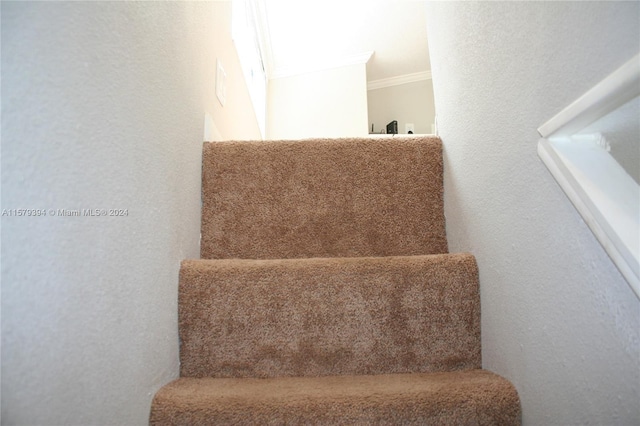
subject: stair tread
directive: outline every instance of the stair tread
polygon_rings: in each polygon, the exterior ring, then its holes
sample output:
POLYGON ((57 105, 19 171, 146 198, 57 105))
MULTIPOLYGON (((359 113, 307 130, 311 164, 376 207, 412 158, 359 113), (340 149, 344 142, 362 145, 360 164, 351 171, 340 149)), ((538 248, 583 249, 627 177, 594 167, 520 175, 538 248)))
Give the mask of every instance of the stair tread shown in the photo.
POLYGON ((157 424, 270 423, 274 424, 306 422, 321 423, 372 423, 469 424, 518 424, 520 413, 519 400, 515 388, 505 379, 489 371, 477 369, 456 372, 345 376, 254 378, 180 378, 162 388, 156 395, 152 405, 151 424, 157 424))
POLYGON ((309 376, 339 374, 372 374, 441 371, 481 368, 480 335, 480 304, 477 267, 473 255, 463 253, 434 255, 369 258, 329 258, 266 260, 189 260, 183 262, 180 274, 179 319, 181 346, 181 376, 198 377, 250 377, 309 376))
POLYGON ((237 141, 204 143, 202 189, 203 193, 201 258, 281 259, 286 258, 381 256, 445 253, 447 249, 443 203, 442 151, 440 138, 434 136, 413 138, 373 139, 313 139, 301 141, 237 141))

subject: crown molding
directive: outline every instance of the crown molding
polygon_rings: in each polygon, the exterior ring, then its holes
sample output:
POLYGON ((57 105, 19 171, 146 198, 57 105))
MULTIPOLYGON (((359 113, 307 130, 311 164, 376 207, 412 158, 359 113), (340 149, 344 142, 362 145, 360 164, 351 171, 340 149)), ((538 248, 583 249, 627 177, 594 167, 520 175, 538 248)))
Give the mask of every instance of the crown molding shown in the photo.
POLYGON ((430 80, 432 77, 431 71, 425 71, 403 75, 382 79, 369 81, 367 85, 367 90, 373 90, 415 82, 426 80, 430 80))
POLYGON ((365 52, 340 58, 331 58, 320 62, 289 67, 285 67, 275 68, 271 74, 270 78, 274 79, 294 76, 296 75, 320 71, 359 64, 367 64, 374 54, 374 51, 365 52))

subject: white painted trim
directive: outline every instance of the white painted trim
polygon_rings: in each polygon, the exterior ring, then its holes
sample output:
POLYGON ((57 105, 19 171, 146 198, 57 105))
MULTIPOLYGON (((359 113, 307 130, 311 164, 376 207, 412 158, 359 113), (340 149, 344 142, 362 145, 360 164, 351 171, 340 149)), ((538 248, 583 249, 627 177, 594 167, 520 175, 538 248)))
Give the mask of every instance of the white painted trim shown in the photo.
POLYGON ((540 157, 627 281, 639 299, 640 297, 640 270, 639 245, 640 225, 639 221, 640 207, 637 202, 640 193, 634 180, 624 171, 610 154, 594 143, 577 143, 567 140, 550 141, 542 138, 538 144, 538 153, 540 157))
POLYGON ((282 78, 302 74, 320 71, 358 64, 366 64, 370 60, 374 53, 374 51, 370 51, 340 58, 333 58, 321 61, 316 63, 284 68, 278 68, 274 69, 271 78, 272 79, 282 78))
POLYGON ((387 134, 375 133, 371 133, 366 136, 368 138, 372 138, 376 139, 381 138, 394 138, 398 139, 407 138, 415 138, 430 137, 434 137, 437 135, 433 134, 387 134))
POLYGON ((558 137, 567 137, 583 129, 598 119, 623 105, 630 100, 640 95, 640 55, 639 53, 579 98, 541 126, 538 131, 543 138, 558 137))
POLYGON ((575 135, 581 130, 640 95, 640 55, 637 55, 540 127, 538 131, 543 138, 538 142, 538 154, 560 186, 574 205, 640 300, 640 187, 613 157, 608 152, 606 139, 599 133, 588 135, 575 135))
POLYGON ((382 79, 369 81, 367 85, 367 90, 374 90, 394 86, 425 80, 430 80, 432 77, 431 71, 425 71, 413 73, 382 79))

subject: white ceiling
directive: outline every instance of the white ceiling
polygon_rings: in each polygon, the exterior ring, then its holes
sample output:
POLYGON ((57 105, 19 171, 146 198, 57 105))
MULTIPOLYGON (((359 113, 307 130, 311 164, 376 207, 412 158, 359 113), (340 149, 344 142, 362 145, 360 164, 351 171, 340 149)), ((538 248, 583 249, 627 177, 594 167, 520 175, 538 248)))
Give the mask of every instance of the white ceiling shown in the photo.
POLYGON ((368 52, 375 52, 367 66, 368 81, 390 78, 430 70, 426 28, 425 1, 409 0, 264 0, 264 5, 270 43, 270 75, 274 77, 307 70, 320 69, 328 65, 352 62, 368 52))

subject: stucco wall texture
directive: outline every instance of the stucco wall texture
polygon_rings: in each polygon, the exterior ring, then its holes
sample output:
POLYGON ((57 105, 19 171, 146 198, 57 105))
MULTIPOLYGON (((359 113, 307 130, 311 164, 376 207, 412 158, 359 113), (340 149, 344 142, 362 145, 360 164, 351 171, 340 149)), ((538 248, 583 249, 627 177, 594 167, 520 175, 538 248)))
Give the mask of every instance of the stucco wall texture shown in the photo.
POLYGON ((515 384, 522 400, 524 425, 640 424, 640 302, 536 154, 537 127, 640 51, 640 3, 529 2, 433 2, 427 6, 427 22, 438 125, 444 146, 445 170, 445 210, 450 251, 470 251, 477 256, 480 271, 483 366, 510 379, 515 384))
POLYGON ((230 37, 230 2, 1 2, 2 77, 2 209, 43 209, 47 216, 18 218, 10 213, 2 216, 2 424, 37 425, 147 425, 151 398, 159 387, 178 375, 177 294, 179 261, 199 256, 201 158, 204 114, 211 114, 223 138, 259 138, 259 132, 230 37), (223 110, 214 97, 215 59, 220 57, 228 72, 227 104, 223 110), (61 217, 59 210, 126 209, 124 216, 61 217))

